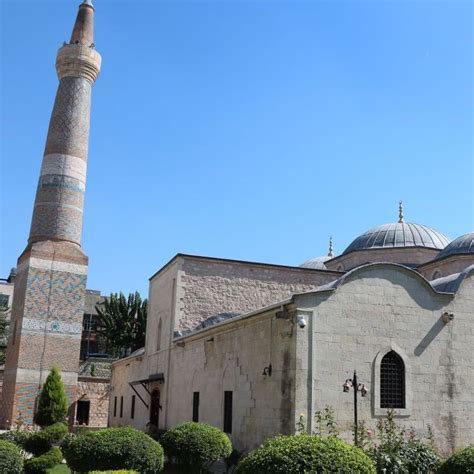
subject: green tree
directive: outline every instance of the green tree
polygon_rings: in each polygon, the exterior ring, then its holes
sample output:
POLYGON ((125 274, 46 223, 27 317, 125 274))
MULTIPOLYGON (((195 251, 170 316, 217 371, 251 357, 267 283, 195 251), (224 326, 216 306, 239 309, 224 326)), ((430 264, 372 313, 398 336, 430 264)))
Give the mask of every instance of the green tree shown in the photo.
POLYGON ((8 329, 9 323, 7 319, 7 315, 8 307, 5 305, 0 306, 0 365, 3 365, 5 363, 6 349, 8 333, 8 329))
POLYGON ((34 416, 34 422, 42 427, 49 426, 58 422, 63 422, 67 413, 67 406, 68 404, 64 387, 58 367, 54 366, 52 369, 45 382, 39 397, 37 413, 34 416))
POLYGON ((112 355, 120 357, 126 355, 130 351, 134 351, 144 346, 145 342, 145 337, 147 313, 147 299, 142 300, 139 292, 132 293, 126 298, 124 294, 112 293, 109 298, 95 306, 99 317, 97 329, 97 333, 106 343, 107 349, 112 355))

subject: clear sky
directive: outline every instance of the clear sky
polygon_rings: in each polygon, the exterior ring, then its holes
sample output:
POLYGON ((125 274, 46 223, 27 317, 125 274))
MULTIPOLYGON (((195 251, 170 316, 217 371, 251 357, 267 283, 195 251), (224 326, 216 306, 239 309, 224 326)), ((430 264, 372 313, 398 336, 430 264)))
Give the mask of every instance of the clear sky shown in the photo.
MULTIPOLYGON (((337 254, 369 227, 397 220, 398 200, 404 199, 406 221, 428 224, 454 238, 474 229, 473 98, 473 1, 211 1, 128 1, 96 0, 96 47, 103 57, 103 69, 94 89, 83 246, 90 259, 88 286, 106 293, 119 290, 148 292, 148 278, 178 252, 293 265, 327 252, 327 239, 333 234, 337 254)), ((48 122, 57 86, 54 65, 57 48, 70 36, 79 0, 1 0, 2 13, 1 216, 1 276, 5 278, 26 244, 48 122)))

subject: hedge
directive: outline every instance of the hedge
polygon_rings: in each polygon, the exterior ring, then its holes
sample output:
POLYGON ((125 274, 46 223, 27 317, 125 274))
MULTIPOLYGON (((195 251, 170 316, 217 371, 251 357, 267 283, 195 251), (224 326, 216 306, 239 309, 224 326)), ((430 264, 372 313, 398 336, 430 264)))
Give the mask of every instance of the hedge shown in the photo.
POLYGON ((41 431, 30 434, 23 444, 24 449, 36 456, 39 456, 49 451, 54 446, 59 444, 68 432, 68 427, 63 423, 56 423, 45 428, 41 431))
POLYGON ((217 428, 207 424, 192 422, 185 422, 169 430, 162 436, 161 441, 166 454, 174 464, 187 467, 188 471, 196 470, 198 471, 223 458, 227 458, 232 453, 232 445, 227 435, 217 428))
POLYGON ((278 436, 268 440, 242 460, 237 467, 237 474, 252 474, 257 473, 261 474, 321 472, 331 472, 367 474, 375 474, 376 470, 372 461, 362 450, 347 443, 335 437, 322 437, 315 435, 297 435, 293 436, 278 436))
POLYGON ((44 474, 49 469, 62 462, 63 458, 61 451, 58 447, 52 447, 49 451, 39 456, 34 457, 26 461, 24 466, 25 474, 44 474))
POLYGON ((14 444, 18 447, 23 450, 25 449, 25 444, 27 440, 31 435, 33 433, 26 431, 14 430, 10 430, 0 434, 0 440, 8 441, 14 444))
POLYGON ((153 474, 162 470, 164 458, 162 446, 143 432, 130 428, 109 428, 82 434, 76 436, 70 435, 66 436, 61 446, 66 461, 71 470, 81 473, 97 470, 135 470, 143 474, 153 474))
POLYGON ((23 470, 23 458, 20 449, 14 444, 8 441, 4 440, 0 440, 0 473, 17 474, 21 474, 23 470))
POLYGON ((456 452, 449 457, 442 465, 439 471, 440 474, 474 474, 474 445, 469 446, 456 452))

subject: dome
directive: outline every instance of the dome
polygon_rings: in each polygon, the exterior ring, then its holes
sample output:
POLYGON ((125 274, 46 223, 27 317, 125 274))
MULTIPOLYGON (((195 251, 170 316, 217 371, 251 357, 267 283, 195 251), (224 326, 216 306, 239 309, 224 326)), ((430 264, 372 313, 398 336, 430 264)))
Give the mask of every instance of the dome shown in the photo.
POLYGON ((369 230, 355 239, 346 249, 342 254, 346 254, 353 251, 362 250, 388 248, 423 247, 442 250, 449 244, 450 240, 443 234, 430 227, 421 224, 407 223, 402 221, 396 223, 384 224, 369 230))
POLYGON ((436 260, 447 257, 452 255, 467 254, 474 254, 474 232, 462 235, 454 240, 448 245, 437 255, 436 260))
POLYGON ((323 270, 327 269, 325 265, 325 262, 331 259, 333 257, 327 256, 322 256, 320 257, 316 257, 308 260, 299 266, 303 268, 318 269, 323 270))

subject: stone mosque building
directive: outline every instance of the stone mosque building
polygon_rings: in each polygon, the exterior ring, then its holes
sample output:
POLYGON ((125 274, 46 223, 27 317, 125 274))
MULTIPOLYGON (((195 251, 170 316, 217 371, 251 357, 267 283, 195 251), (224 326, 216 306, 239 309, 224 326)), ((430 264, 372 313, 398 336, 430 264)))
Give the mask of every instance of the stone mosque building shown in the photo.
MULTIPOLYGON (((315 411, 331 404, 343 435, 349 439, 353 421, 353 397, 343 391, 343 384, 356 371, 368 394, 359 400, 359 419, 372 425, 391 408, 400 424, 414 427, 422 436, 432 424, 437 444, 446 452, 474 442, 474 357, 474 232, 452 240, 429 226, 405 222, 402 206, 394 223, 380 225, 355 238, 344 252, 334 256, 331 243, 328 256, 313 258, 298 267, 178 254, 150 277, 146 346, 112 365, 108 424, 112 426, 131 425, 143 430, 162 430, 191 419, 216 425, 228 433, 237 449, 247 451, 277 433, 292 433, 302 413, 311 431, 315 411)), ((81 248, 82 209, 88 146, 91 88, 100 70, 100 57, 93 45, 93 6, 86 0, 80 7, 71 40, 59 50, 56 66, 60 82, 52 114, 27 248, 19 257, 12 312, 12 332, 8 343, 2 418, 12 421, 20 409, 31 419, 38 390, 53 362, 60 364, 73 408, 78 397, 78 361, 88 259, 81 248)))

